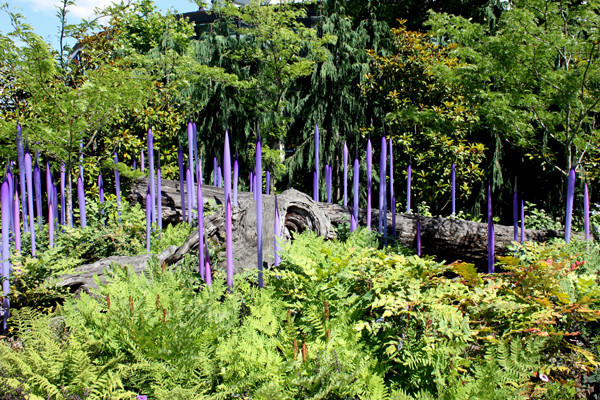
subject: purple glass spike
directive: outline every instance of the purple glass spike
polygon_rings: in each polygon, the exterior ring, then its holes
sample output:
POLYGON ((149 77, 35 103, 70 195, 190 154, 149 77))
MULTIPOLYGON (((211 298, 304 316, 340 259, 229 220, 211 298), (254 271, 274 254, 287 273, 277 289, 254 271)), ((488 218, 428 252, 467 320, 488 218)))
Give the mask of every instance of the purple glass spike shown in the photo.
POLYGON ((279 253, 281 250, 279 246, 278 241, 281 237, 281 231, 280 218, 279 214, 278 207, 277 195, 275 195, 275 207, 274 230, 274 266, 276 267, 280 265, 280 255, 279 253))
POLYGON ((54 220, 53 222, 55 226, 55 230, 58 229, 58 200, 57 187, 53 179, 52 187, 53 191, 53 198, 54 216, 54 220))
POLYGON ((157 217, 157 221, 159 232, 163 231, 162 230, 162 184, 161 169, 160 156, 160 152, 157 152, 157 195, 156 199, 157 217))
POLYGON ((9 213, 10 223, 9 225, 13 238, 14 236, 15 227, 14 222, 14 199, 12 195, 14 188, 14 180, 13 176, 11 172, 11 165, 10 160, 7 167, 6 178, 7 182, 9 186, 9 213))
MULTIPOLYGON (((0 205, 2 213, 2 273, 3 277, 2 286, 5 298, 4 303, 5 309, 8 309, 6 302, 10 287, 9 283, 10 265, 9 260, 11 256, 9 244, 9 234, 11 217, 10 212, 10 201, 11 195, 8 182, 5 177, 0 187, 0 205)), ((6 326, 7 314, 5 311, 3 321, 3 331, 6 332, 6 326)))
POLYGON ((64 159, 61 163, 60 182, 61 204, 61 225, 66 225, 66 221, 65 194, 65 166, 64 159))
POLYGON ((385 135, 383 135, 381 141, 380 167, 380 171, 379 194, 379 208, 378 231, 381 234, 385 230, 387 230, 387 226, 386 215, 387 211, 385 207, 386 193, 386 162, 387 158, 386 155, 387 141, 385 135), (386 225, 384 228, 384 224, 386 225))
MULTIPOLYGON (((53 196, 52 185, 51 170, 49 165, 49 161, 47 159, 46 176, 46 185, 47 205, 49 210, 51 202, 53 196)), ((50 223, 50 218, 48 218, 48 223, 50 223)))
POLYGON ((411 164, 408 165, 407 176, 407 200, 406 205, 407 203, 407 209, 406 213, 410 215, 411 209, 411 184, 412 168, 411 164))
POLYGON ((192 197, 191 174, 189 167, 187 167, 186 170, 186 184, 187 202, 190 206, 188 211, 188 223, 192 224, 193 218, 192 208, 191 206, 193 203, 192 197))
POLYGON ((179 142, 178 157, 178 161, 180 181, 180 187, 179 185, 181 201, 182 209, 182 220, 185 221, 186 219, 186 212, 185 189, 185 171, 183 165, 183 154, 181 145, 179 142))
POLYGON ((392 222, 392 236, 395 241, 396 239, 396 199, 394 195, 391 200, 391 204, 392 222))
POLYGON ((100 204, 104 203, 105 199, 104 192, 103 180, 101 172, 98 177, 99 196, 99 200, 100 204))
POLYGON ((36 207, 38 223, 40 230, 43 229, 42 203, 41 178, 41 174, 38 162, 39 154, 36 150, 36 160, 34 168, 34 186, 36 202, 36 207))
POLYGON ((263 280, 263 246, 262 239, 263 217, 262 213, 263 209, 262 186, 262 147, 260 133, 258 132, 256 147, 256 172, 257 182, 256 189, 257 199, 256 203, 257 223, 257 264, 259 272, 258 275, 258 285, 261 289, 264 285, 263 280))
POLYGON ((492 206, 492 196, 491 185, 488 181, 488 273, 494 273, 495 251, 495 241, 494 228, 492 206))
POLYGON ((318 175, 316 171, 313 171, 313 201, 318 201, 314 198, 316 198, 316 194, 318 191, 318 175))
POLYGON ((332 172, 331 167, 329 163, 326 163, 326 183, 327 199, 327 203, 331 203, 332 182, 331 178, 332 172))
MULTIPOLYGON (((115 183, 116 194, 117 206, 118 216, 120 220, 121 213, 120 211, 121 199, 120 176, 120 173, 116 168, 114 169, 115 183)), ((118 155, 115 151, 114 156, 114 164, 117 165, 119 161, 118 156, 118 155)))
POLYGON ((565 242, 569 243, 571 236, 571 226, 573 206, 574 195, 575 187, 575 169, 571 168, 568 178, 567 191, 566 217, 565 224, 565 242))
POLYGON ((230 148, 229 137, 227 129, 225 133, 224 144, 223 162, 224 176, 223 182, 224 184, 224 199, 232 198, 232 174, 230 148))
MULTIPOLYGON (((198 151, 197 130, 196 123, 192 123, 193 129, 193 144, 194 154, 193 152, 194 158, 194 165, 198 164, 199 156, 198 151)), ((195 175, 194 178, 196 183, 197 183, 201 180, 199 171, 196 167, 195 171, 195 175)), ((195 205, 196 209, 198 209, 198 202, 196 198, 195 205)), ((193 195, 196 196, 196 193, 193 195)))
POLYGON ((218 164, 216 154, 213 159, 213 186, 217 187, 218 185, 218 173, 217 168, 218 170, 218 164))
POLYGON ((513 197, 513 213, 514 241, 518 241, 518 198, 517 183, 515 178, 515 183, 513 197))
POLYGON ((319 136, 319 131, 317 123, 315 126, 314 140, 315 146, 315 162, 316 180, 314 185, 314 189, 313 200, 316 202, 320 201, 319 192, 319 141, 320 143, 319 136))
POLYGON ((145 203, 146 209, 146 248, 148 253, 150 253, 151 243, 151 204, 152 200, 149 186, 147 190, 146 201, 146 205, 145 203))
POLYGON ((13 219, 16 227, 15 232, 15 248, 17 252, 21 252, 21 235, 20 212, 20 204, 17 190, 15 190, 13 200, 14 206, 13 213, 13 219))
POLYGON ((524 205, 523 194, 521 194, 521 225, 520 242, 523 243, 525 238, 525 220, 524 205))
POLYGON ((416 240, 417 252, 417 256, 421 256, 421 225, 420 216, 417 212, 417 219, 416 240))
POLYGON ((51 195, 49 200, 48 207, 48 217, 49 223, 48 221, 49 242, 49 247, 52 248, 54 247, 54 222, 53 224, 54 216, 54 208, 52 202, 52 197, 51 195))
POLYGON ((212 278, 210 260, 208 248, 206 241, 204 242, 205 248, 205 280, 209 288, 210 286, 211 288, 212 278))
POLYGON ((27 196, 29 216, 29 228, 31 239, 31 246, 32 256, 36 258, 35 231, 35 225, 33 211, 33 192, 32 163, 31 156, 27 147, 25 152, 24 159, 25 170, 26 176, 27 192, 27 196))
MULTIPOLYGON (((254 175, 252 171, 250 171, 249 186, 251 194, 252 193, 254 192, 254 175)), ((254 199, 254 196, 253 197, 254 199)))
POLYGON ((87 225, 86 220, 86 206, 84 189, 83 182, 81 176, 79 176, 78 179, 77 186, 78 198, 80 213, 80 219, 81 227, 85 227, 87 225))
POLYGON ((391 203, 391 199, 395 196, 394 189, 394 179, 393 168, 394 164, 393 159, 393 148, 392 139, 390 135, 389 144, 389 181, 390 179, 389 186, 390 189, 389 192, 390 205, 391 203))
POLYGON ((233 254, 232 231, 232 214, 231 199, 228 194, 226 198, 226 279, 228 288, 232 290, 233 284, 233 254))
POLYGON ((205 252, 201 250, 204 249, 204 235, 203 228, 204 230, 203 221, 203 202, 202 183, 201 180, 197 186, 198 212, 198 223, 199 245, 199 272, 202 279, 205 279, 205 252))
MULTIPOLYGON (((84 178, 83 159, 83 142, 81 139, 79 142, 80 146, 80 150, 79 169, 79 174, 82 180, 82 182, 84 182, 84 178)), ((36 159, 37 157, 37 151, 36 153, 36 159)))
POLYGON ((366 158, 367 180, 367 228, 370 232, 371 228, 372 210, 371 212, 372 204, 371 190, 372 188, 372 146, 370 138, 370 134, 367 143, 366 158))
POLYGON ((24 160, 24 151, 22 141, 22 131, 20 125, 17 125, 17 135, 16 139, 17 153, 17 159, 19 171, 19 176, 20 192, 22 203, 23 201, 22 212, 23 226, 24 232, 28 232, 29 229, 28 224, 28 207, 26 191, 25 171, 24 160))
POLYGON ((357 153, 354 162, 353 192, 354 194, 353 201, 354 205, 353 212, 355 223, 355 229, 357 229, 359 225, 359 177, 360 173, 359 166, 358 154, 357 153))
POLYGON ((71 204, 69 212, 68 219, 69 227, 73 227, 74 222, 73 216, 74 204, 73 197, 72 192, 73 194, 72 187, 72 180, 69 180, 68 185, 69 183, 68 192, 68 196, 71 200, 71 204))
POLYGON ((351 233, 355 231, 357 227, 357 226, 356 222, 355 217, 353 212, 351 215, 350 227, 350 231, 351 233))
POLYGON ((137 170, 137 162, 135 156, 133 156, 133 164, 132 168, 133 170, 137 170))
POLYGON ((256 173, 253 176, 253 197, 254 201, 257 201, 258 191, 258 179, 256 173))
POLYGON ((584 184, 584 226, 585 240, 589 240, 590 236, 589 232, 590 230, 590 222, 589 217, 590 219, 589 204, 589 196, 588 185, 586 181, 584 184))
POLYGON ((157 222, 156 213, 156 202, 155 181, 154 158, 153 137, 152 128, 149 128, 147 136, 148 155, 150 182, 151 203, 152 222, 155 223, 157 222))
POLYGON ((347 207, 347 180, 348 154, 348 150, 346 142, 344 142, 343 155, 343 178, 344 182, 343 184, 344 196, 343 205, 347 207))
POLYGON ((451 193, 452 211, 452 215, 455 216, 456 214, 456 178, 455 169, 455 165, 453 162, 452 166, 451 177, 451 189, 452 195, 451 193))
POLYGON ((220 189, 221 188, 223 187, 222 177, 222 173, 221 166, 218 166, 217 181, 217 185, 220 189))
POLYGON ((234 207, 238 205, 237 199, 239 180, 239 168, 238 155, 236 150, 235 161, 234 159, 233 176, 233 205, 234 207))
POLYGON ((143 172, 144 172, 145 165, 144 152, 145 151, 141 150, 141 154, 140 159, 141 160, 140 165, 140 171, 143 172))
MULTIPOLYGON (((194 189, 195 185, 195 181, 194 176, 195 176, 194 169, 195 165, 194 156, 194 129, 193 124, 189 120, 187 129, 188 145, 188 167, 190 170, 191 175, 190 178, 190 188, 194 189)), ((191 198, 192 202, 189 207, 190 211, 190 214, 194 215, 193 214, 192 210, 197 208, 195 193, 191 193, 191 198)), ((153 223, 155 220, 153 217, 153 223)), ((191 191, 194 192, 194 190, 191 191)))
POLYGON ((268 169, 266 172, 266 177, 265 192, 268 196, 270 193, 270 185, 271 179, 270 172, 268 169))

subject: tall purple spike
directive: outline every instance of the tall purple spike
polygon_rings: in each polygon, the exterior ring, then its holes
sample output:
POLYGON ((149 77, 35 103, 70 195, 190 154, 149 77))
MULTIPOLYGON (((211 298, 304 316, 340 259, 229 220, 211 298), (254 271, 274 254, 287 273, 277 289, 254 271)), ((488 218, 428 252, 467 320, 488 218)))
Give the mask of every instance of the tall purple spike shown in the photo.
POLYGON ((226 199, 229 197, 231 201, 232 193, 232 178, 231 173, 232 175, 230 148, 229 137, 227 129, 225 133, 224 144, 223 162, 224 174, 224 198, 226 199))
POLYGON ((202 279, 205 279, 205 252, 201 250, 204 249, 204 235, 203 228, 204 230, 203 221, 203 200, 202 185, 202 181, 199 181, 197 187, 198 211, 198 223, 199 245, 199 272, 202 279))
POLYGON ((343 177, 344 183, 343 182, 344 197, 343 204, 346 208, 347 204, 347 178, 348 172, 347 174, 348 167, 348 150, 346 142, 344 142, 343 155, 343 177))
MULTIPOLYGON (((195 164, 194 159, 194 130, 193 125, 191 121, 189 121, 187 130, 188 138, 188 168, 190 168, 190 186, 193 190, 195 184, 194 173, 194 168, 195 164)), ((190 215, 194 213, 190 210, 196 209, 197 206, 195 197, 195 193, 191 193, 191 198, 192 202, 189 207, 190 211, 190 215)), ((154 223, 155 221, 154 217, 153 219, 154 223)))
MULTIPOLYGON (((9 260, 10 259, 9 234, 11 217, 10 212, 10 199, 11 195, 8 182, 5 177, 0 187, 0 205, 2 213, 2 272, 3 278, 2 285, 4 296, 4 309, 7 310, 9 308, 7 302, 10 285, 9 284, 10 265, 9 260)), ((3 321, 3 332, 6 332, 7 313, 5 310, 3 321)))
POLYGON ((144 152, 145 151, 141 150, 140 163, 140 171, 143 172, 144 172, 145 164, 144 152))
POLYGON ((407 198, 406 205, 407 203, 406 213, 410 215, 411 209, 411 186, 412 168, 411 164, 408 165, 407 176, 407 198))
POLYGON ((26 176, 27 192, 27 196, 29 216, 29 228, 31 240, 31 246, 32 256, 35 257, 36 256, 35 233, 35 225, 33 211, 33 192, 32 163, 31 156, 27 147, 26 149, 24 159, 25 170, 26 176))
POLYGON ((386 215, 387 211, 385 208, 386 193, 385 195, 386 187, 386 159, 387 159, 386 155, 387 141, 385 135, 383 135, 381 140, 380 171, 379 194, 379 217, 378 232, 382 234, 384 230, 387 230, 387 226, 386 215))
POLYGON ((41 179, 41 175, 39 166, 38 162, 39 154, 36 150, 36 159, 34 169, 34 185, 36 201, 36 205, 37 217, 40 230, 43 229, 42 204, 41 179))
POLYGON ((60 222, 61 220, 61 225, 66 225, 66 218, 65 197, 65 165, 64 161, 65 160, 61 161, 60 183, 61 203, 61 217, 60 222))
MULTIPOLYGON (((121 213, 120 208, 121 202, 121 198, 120 177, 120 173, 116 168, 114 169, 115 183, 116 194, 117 206, 118 216, 120 220, 121 213)), ((114 156, 114 164, 117 165, 119 161, 118 156, 118 155, 115 151, 114 156)))
POLYGON ((525 238, 525 220, 524 203, 523 194, 521 194, 521 227, 520 238, 520 242, 523 243, 525 238))
POLYGON ((421 257, 421 222, 419 213, 417 213, 417 230, 416 228, 417 233, 416 234, 417 256, 421 257))
POLYGON ((104 203, 105 199, 105 197, 102 174, 100 173, 98 176, 99 197, 99 203, 102 204, 104 203))
MULTIPOLYGON (((196 123, 192 123, 193 129, 193 140, 194 156, 195 164, 199 164, 198 144, 197 135, 197 130, 196 123)), ((195 174, 195 182, 197 183, 201 181, 200 172, 201 171, 197 168, 196 167, 195 174)), ((195 206, 197 210, 198 208, 198 200, 196 198, 195 206)))
POLYGON ((133 156, 133 163, 132 168, 133 170, 137 170, 137 162, 135 156, 133 156))
POLYGON ((14 218, 13 219, 14 213, 14 199, 12 195, 14 188, 14 180, 13 176, 11 172, 11 162, 9 161, 6 174, 6 179, 8 183, 9 187, 9 206, 10 230, 14 236, 15 229, 14 218))
POLYGON ((276 267, 280 265, 280 254, 279 254, 281 250, 279 246, 278 241, 281 237, 281 231, 280 218, 279 214, 278 207, 277 195, 275 195, 275 207, 274 230, 274 266, 276 267))
POLYGON ((456 214, 456 178, 455 169, 455 165, 453 162, 452 166, 451 175, 451 188, 452 196, 451 194, 452 210, 452 215, 455 216, 456 214))
POLYGON ((239 180, 239 168, 238 155, 236 150, 233 171, 233 206, 237 206, 238 202, 237 201, 238 188, 239 180))
POLYGON ((315 195, 318 191, 318 175, 317 171, 313 171, 313 200, 316 201, 315 198, 316 197, 315 195))
POLYGON ((330 161, 327 166, 326 184, 327 186, 326 191, 327 189, 327 202, 330 203, 332 202, 332 166, 330 161))
MULTIPOLYGON (((48 209, 50 208, 51 202, 53 196, 52 185, 51 170, 50 168, 48 159, 47 158, 46 175, 46 187, 47 201, 48 209)), ((48 219, 48 223, 52 223, 49 217, 48 219)))
POLYGON ((354 232, 357 229, 357 225, 355 217, 353 212, 351 215, 350 228, 350 232, 354 232))
POLYGON ((264 286, 263 279, 263 246, 262 239, 263 217, 262 213, 263 209, 262 186, 262 147, 260 133, 258 132, 256 147, 256 171, 257 183, 256 187, 257 199, 256 203, 257 223, 257 263, 259 271, 258 276, 258 286, 262 288, 264 286))
POLYGON ((210 286, 211 288, 212 278, 210 260, 208 248, 206 241, 204 241, 205 259, 205 280, 209 288, 210 286))
POLYGON ((491 185, 488 181, 488 273, 494 273, 495 251, 495 240, 493 219, 492 204, 492 196, 491 185))
POLYGON ((355 229, 357 229, 359 224, 359 216, 358 218, 359 212, 359 176, 360 172, 359 167, 358 153, 357 152, 354 162, 354 174, 353 185, 354 199, 353 197, 354 207, 353 211, 355 222, 355 229))
POLYGON ((233 286, 233 258, 232 227, 232 212, 231 199, 228 193, 226 200, 226 275, 227 285, 230 290, 233 286))
POLYGON ((372 217, 371 213, 372 203, 372 191, 371 193, 372 186, 372 146, 370 138, 370 134, 368 137, 366 155, 367 182, 367 228, 370 232, 372 223, 371 221, 372 217))
POLYGON ((53 221, 54 219, 54 208, 52 202, 52 197, 51 195, 49 199, 48 210, 48 216, 49 224, 48 222, 49 242, 49 247, 52 248, 54 247, 54 225, 53 221))
POLYGON ((14 192, 14 196, 13 200, 14 204, 13 215, 14 215, 13 219, 16 227, 15 232, 15 248, 17 252, 21 252, 21 239, 20 216, 20 205, 18 193, 16 189, 14 192))
POLYGON ((565 224, 565 242, 569 243, 571 236, 571 226, 573 206, 574 195, 575 187, 575 169, 571 168, 568 178, 567 191, 566 217, 565 224))
POLYGON ((221 188, 223 187, 223 176, 221 166, 218 166, 218 187, 221 188))
POLYGON ((267 169, 266 174, 265 192, 268 196, 270 193, 270 184, 271 180, 270 171, 268 170, 267 169))
POLYGON ((159 232, 163 231, 162 230, 162 184, 161 169, 160 156, 160 152, 157 152, 157 195, 156 199, 157 217, 157 221, 159 232))
MULTIPOLYGON (((390 179, 389 186, 390 189, 389 192, 390 205, 391 203, 391 199, 395 196, 394 189, 394 173, 393 166, 394 168, 393 151, 393 145, 391 136, 390 134, 390 139, 388 140, 389 144, 389 181, 390 179)), ((393 225, 395 225, 395 221, 393 221, 393 225)), ((394 232, 395 231, 395 227, 393 227, 394 232)))
MULTIPOLYGON (((79 169, 79 174, 82 180, 82 182, 84 182, 84 178, 83 159, 83 142, 81 139, 79 142, 80 146, 80 150, 79 169)), ((36 153, 36 158, 37 156, 37 151, 36 153)))
POLYGON ((53 197, 54 217, 54 221, 52 221, 55 226, 55 229, 59 228, 58 227, 58 200, 57 187, 55 183, 53 178, 52 188, 53 190, 53 197))
POLYGON ((518 198, 517 183, 515 178, 515 183, 513 197, 513 215, 514 237, 514 241, 518 241, 518 198))
POLYGON ((156 202, 155 181, 154 158, 153 133, 151 128, 149 128, 147 136, 148 156, 149 167, 150 181, 151 204, 152 222, 157 222, 156 211, 156 202))
POLYGON ((28 213, 26 189, 25 173, 24 158, 24 152, 22 140, 22 131, 20 125, 17 125, 17 135, 16 139, 17 153, 17 159, 19 171, 19 178, 21 199, 23 203, 22 210, 22 215, 24 232, 28 232, 29 229, 28 224, 28 213))
POLYGON ((182 220, 185 221, 186 219, 186 212, 185 189, 185 171, 183 165, 183 153, 181 143, 179 143, 178 154, 178 161, 180 181, 180 193, 182 208, 182 220))
POLYGON ((590 230, 590 222, 589 217, 590 219, 589 204, 589 194, 587 180, 584 184, 584 226, 585 240, 589 240, 590 236, 589 232, 590 230))
POLYGON ((80 219, 81 227, 85 227, 87 225, 86 220, 86 206, 84 188, 83 181, 81 175, 80 177, 79 175, 77 184, 78 198, 80 213, 80 219))
MULTIPOLYGON (((250 171, 250 175, 249 182, 250 192, 254 193, 254 176, 253 171, 250 171)), ((253 197, 254 199, 254 196, 253 197)))
POLYGON ((316 124, 315 127, 314 141, 315 143, 315 162, 316 180, 314 186, 313 200, 316 202, 320 201, 319 192, 319 141, 320 143, 318 124, 316 124))
POLYGON ((152 200, 150 191, 150 187, 149 186, 147 190, 146 201, 146 248, 148 253, 150 253, 151 243, 151 204, 152 200))
POLYGON ((192 191, 191 172, 188 165, 186 169, 186 182, 187 202, 189 206, 190 204, 188 211, 188 223, 190 223, 191 224, 193 220, 192 207, 193 202, 192 197, 192 191))
POLYGON ((218 164, 216 154, 213 159, 213 186, 217 187, 218 185, 218 164))
POLYGON ((396 199, 394 195, 391 200, 391 204, 392 222, 392 236, 394 240, 395 240, 397 236, 396 227, 396 199))

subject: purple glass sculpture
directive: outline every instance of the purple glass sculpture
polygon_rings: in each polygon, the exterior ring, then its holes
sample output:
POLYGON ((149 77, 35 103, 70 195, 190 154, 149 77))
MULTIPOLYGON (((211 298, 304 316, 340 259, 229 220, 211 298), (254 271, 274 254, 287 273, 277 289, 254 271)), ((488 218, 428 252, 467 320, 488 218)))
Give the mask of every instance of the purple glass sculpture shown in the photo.
POLYGON ((319 194, 319 141, 320 143, 319 136, 319 131, 317 123, 315 126, 314 140, 315 146, 315 182, 313 186, 314 187, 313 200, 316 202, 320 201, 319 194))
POLYGON ((569 243, 571 236, 571 227, 572 217, 573 205, 575 186, 575 169, 571 168, 568 178, 567 191, 566 217, 565 224, 565 242, 569 243))
POLYGON ((452 166, 451 177, 451 189, 452 195, 451 193, 452 211, 452 215, 455 216, 456 214, 456 178, 455 169, 455 165, 453 162, 452 166))
POLYGON ((34 177, 34 186, 36 203, 36 207, 38 223, 41 231, 43 228, 42 205, 41 174, 38 162, 39 156, 39 152, 36 151, 36 159, 33 173, 34 177))
POLYGON ((407 176, 407 200, 406 205, 407 203, 406 213, 410 215, 411 209, 411 182, 412 168, 411 164, 408 165, 407 176))
POLYGON ((260 134, 258 131, 256 146, 256 173, 257 181, 256 190, 257 198, 256 202, 257 234, 257 264, 259 272, 258 273, 258 285, 261 289, 264 285, 263 280, 263 250, 262 235, 263 221, 262 208, 263 210, 262 197, 262 148, 260 134))
POLYGON ((354 192, 353 202, 354 204, 353 210, 354 222, 355 220, 354 226, 355 231, 358 227, 359 221, 359 176, 360 172, 359 167, 358 153, 357 152, 354 162, 353 192, 354 192))
POLYGON ((17 135, 16 139, 17 153, 17 159, 19 171, 19 178, 21 198, 22 202, 23 202, 22 211, 23 226, 24 232, 28 232, 28 220, 27 216, 28 212, 28 207, 26 191, 25 171, 24 158, 24 151, 22 141, 22 131, 20 125, 17 125, 17 135))
POLYGON ((348 172, 347 174, 348 160, 348 150, 346 142, 344 142, 343 157, 343 180, 344 180, 343 184, 344 196, 343 205, 347 207, 347 178, 348 172))
POLYGON ((232 214, 231 199, 228 194, 226 198, 226 275, 227 285, 230 290, 233 286, 233 254, 232 231, 232 214))
POLYGON ((49 224, 48 222, 49 242, 49 247, 52 248, 54 247, 54 222, 53 224, 54 216, 54 208, 52 204, 52 196, 50 196, 48 207, 48 216, 49 224))
POLYGON ((61 163, 60 182, 61 204, 61 225, 66 225, 66 218, 65 197, 65 166, 64 159, 61 163))
MULTIPOLYGON (((187 129, 188 145, 188 167, 190 170, 191 175, 190 178, 190 183, 189 187, 192 189, 191 198, 192 202, 189 206, 190 214, 193 214, 192 210, 197 208, 197 205, 193 188, 195 187, 195 179, 194 168, 195 164, 194 157, 194 129, 193 124, 189 120, 187 129)), ((153 217, 153 222, 157 222, 156 221, 153 217)))
POLYGON ((17 189, 14 192, 13 204, 14 203, 13 215, 13 219, 16 227, 15 232, 15 248, 17 252, 21 252, 21 236, 20 213, 20 204, 17 189))
POLYGON ((183 154, 181 145, 179 142, 178 157, 178 161, 180 181, 180 193, 182 208, 182 220, 185 221, 186 219, 186 213, 185 190, 185 171, 183 165, 183 154))
POLYGON ((270 183, 271 179, 270 172, 268 169, 266 172, 266 177, 265 192, 268 196, 270 193, 270 183))
POLYGON ((233 170, 233 184, 232 182, 233 188, 232 187, 233 193, 233 205, 234 207, 238 205, 237 198, 239 182, 239 164, 237 150, 236 152, 233 170))
POLYGON ((204 249, 203 214, 203 201, 202 184, 201 180, 197 186, 198 212, 198 223, 199 245, 199 272, 202 279, 205 279, 205 252, 201 250, 204 249))
POLYGON ((146 201, 146 205, 145 203, 146 209, 146 248, 148 253, 150 253, 151 243, 151 204, 152 200, 149 186, 147 190, 146 201))
POLYGON ((513 197, 513 223, 514 237, 514 241, 518 241, 518 198, 517 183, 515 178, 515 183, 513 197))
POLYGON ((584 184, 584 229, 585 239, 586 241, 590 239, 590 225, 589 198, 589 194, 587 180, 584 184))
POLYGON ((215 154, 213 161, 213 186, 217 187, 218 185, 218 167, 217 158, 215 154))
POLYGON ((204 241, 205 257, 205 280, 209 288, 210 286, 211 288, 212 278, 210 260, 208 248, 206 241, 204 241))
POLYGON ((78 178, 77 186, 78 198, 80 213, 80 219, 81 227, 85 227, 87 225, 86 220, 86 206, 84 189, 82 177, 80 175, 78 178))
POLYGON ((280 255, 279 253, 281 250, 278 244, 278 240, 280 240, 281 236, 281 231, 280 218, 279 214, 278 207, 277 195, 275 195, 275 207, 274 230, 274 266, 276 267, 280 265, 280 255))
POLYGON ((140 163, 140 171, 143 172, 144 172, 145 165, 144 152, 145 151, 141 150, 140 163))
POLYGON ((396 237, 396 199, 394 195, 391 200, 391 204, 392 224, 392 236, 395 241, 396 237))
POLYGON ((492 196, 491 185, 488 181, 488 244, 488 273, 494 273, 495 251, 495 240, 493 219, 492 206, 492 196))
MULTIPOLYGON (((103 204, 105 200, 104 191, 103 181, 101 173, 100 173, 98 177, 99 196, 99 203, 102 204, 103 204)), ((102 209, 102 213, 104 212, 102 209)))
POLYGON ((5 176, 0 188, 0 205, 2 213, 2 270, 3 280, 2 285, 4 296, 4 309, 5 309, 3 321, 3 330, 6 334, 7 309, 8 311, 9 306, 7 302, 10 285, 9 284, 10 265, 9 260, 11 256, 9 244, 9 234, 11 217, 10 212, 10 201, 11 195, 8 182, 5 176))
POLYGON ((520 238, 520 242, 523 243, 525 238, 525 220, 524 203, 523 194, 521 194, 521 227, 520 238))
POLYGON ((417 219, 416 240, 417 252, 417 256, 421 256, 421 225, 420 216, 418 212, 417 213, 417 219))
POLYGON ((152 222, 157 223, 156 210, 156 203, 155 180, 154 160, 153 135, 151 127, 148 131, 147 138, 148 154, 149 168, 150 182, 151 204, 152 222))
POLYGON ((29 228, 31 240, 31 246, 32 256, 36 258, 35 231, 35 225, 33 211, 33 192, 32 163, 31 156, 29 152, 28 146, 26 146, 24 158, 25 170, 26 176, 27 192, 27 196, 29 216, 29 228))
POLYGON ((191 177, 191 172, 188 165, 186 169, 186 186, 187 200, 187 204, 190 205, 188 212, 188 223, 190 223, 191 224, 193 220, 191 203, 193 205, 192 194, 191 192, 193 191, 191 184, 192 186, 191 177))
POLYGON ((159 232, 163 231, 162 230, 162 184, 161 169, 160 156, 160 152, 157 152, 157 195, 156 199, 157 217, 157 221, 159 232))
POLYGON ((372 220, 372 194, 371 189, 372 191, 372 146, 370 138, 370 134, 368 137, 366 155, 367 182, 367 228, 370 232, 371 229, 372 220))
POLYGON ((224 141, 223 165, 224 171, 223 179, 224 187, 224 199, 229 198, 231 201, 232 195, 232 174, 229 137, 228 132, 226 129, 224 141))
POLYGON ((381 234, 385 230, 387 230, 386 211, 385 207, 386 193, 386 153, 387 143, 386 138, 384 135, 381 140, 380 168, 380 172, 379 193, 379 209, 378 232, 381 234), (384 228, 384 224, 386 225, 384 228))
POLYGON ((331 173, 330 166, 329 162, 326 162, 325 169, 326 186, 327 198, 327 203, 331 203, 331 173))

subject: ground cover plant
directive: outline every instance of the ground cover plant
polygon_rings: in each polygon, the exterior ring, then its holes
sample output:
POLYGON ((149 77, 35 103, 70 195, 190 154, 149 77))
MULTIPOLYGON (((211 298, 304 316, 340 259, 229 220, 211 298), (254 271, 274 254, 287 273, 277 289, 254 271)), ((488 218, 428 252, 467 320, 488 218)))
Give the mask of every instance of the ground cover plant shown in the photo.
POLYGON ((198 276, 196 257, 190 256, 173 270, 153 261, 146 272, 138 277, 126 268, 115 268, 110 282, 89 294, 66 299, 63 305, 44 311, 26 308, 13 311, 11 335, 0 346, 4 385, 25 398, 132 398, 141 395, 150 399, 309 398, 345 399, 524 398, 591 398, 594 394, 598 362, 598 273, 600 266, 597 245, 582 242, 515 245, 515 256, 500 258, 497 267, 504 271, 496 274, 478 274, 472 265, 460 263, 449 264, 415 256, 413 251, 393 246, 381 248, 377 236, 359 228, 345 240, 327 241, 307 232, 285 246, 279 268, 264 272, 265 288, 257 288, 257 270, 234 276, 233 290, 227 291, 225 270, 213 269, 213 283, 209 289, 198 276))

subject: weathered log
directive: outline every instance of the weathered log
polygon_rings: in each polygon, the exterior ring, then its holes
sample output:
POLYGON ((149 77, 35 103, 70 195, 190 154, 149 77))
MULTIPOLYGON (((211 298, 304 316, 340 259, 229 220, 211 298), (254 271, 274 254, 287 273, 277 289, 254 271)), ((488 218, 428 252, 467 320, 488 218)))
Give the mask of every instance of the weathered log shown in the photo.
MULTIPOLYGON (((423 254, 434 255, 439 260, 450 262, 458 260, 483 265, 487 264, 487 224, 455 219, 435 217, 421 217, 422 247, 423 254)), ((292 238, 291 232, 299 232, 310 229, 327 238, 336 237, 333 228, 349 222, 351 209, 337 204, 316 203, 308 196, 295 190, 289 190, 278 196, 279 212, 282 217, 282 235, 286 241, 292 238)), ((238 192, 238 207, 233 207, 234 251, 236 273, 243 266, 254 266, 256 258, 256 224, 255 205, 251 193, 238 192)), ((176 223, 182 220, 179 182, 163 180, 162 192, 163 216, 164 223, 176 223)), ((416 216, 398 213, 396 217, 397 241, 404 246, 415 248, 416 244, 416 216)), ((263 247, 269 251, 268 264, 272 264, 274 200, 274 196, 263 195, 264 208, 263 213, 264 222, 263 247)), ((214 242, 223 243, 225 235, 224 224, 224 212, 220 210, 205 219, 205 235, 214 242)), ((513 226, 495 225, 495 249, 497 255, 508 254, 507 246, 513 242, 513 226)), ((128 198, 131 204, 140 203, 145 208, 145 195, 148 184, 147 179, 143 178, 135 183, 128 198)), ((563 232, 551 230, 525 230, 525 240, 541 242, 557 237, 562 237, 563 232)), ((171 263, 176 262, 188 251, 197 251, 198 236, 195 232, 185 242, 166 262, 171 263)), ((224 204, 224 190, 213 186, 203 185, 203 201, 224 204)), ((366 209, 359 209, 359 221, 362 226, 366 226, 366 209)), ((391 240, 392 213, 387 213, 388 236, 391 240)), ((379 216, 378 210, 373 209, 372 214, 372 226, 376 226, 379 216)))

